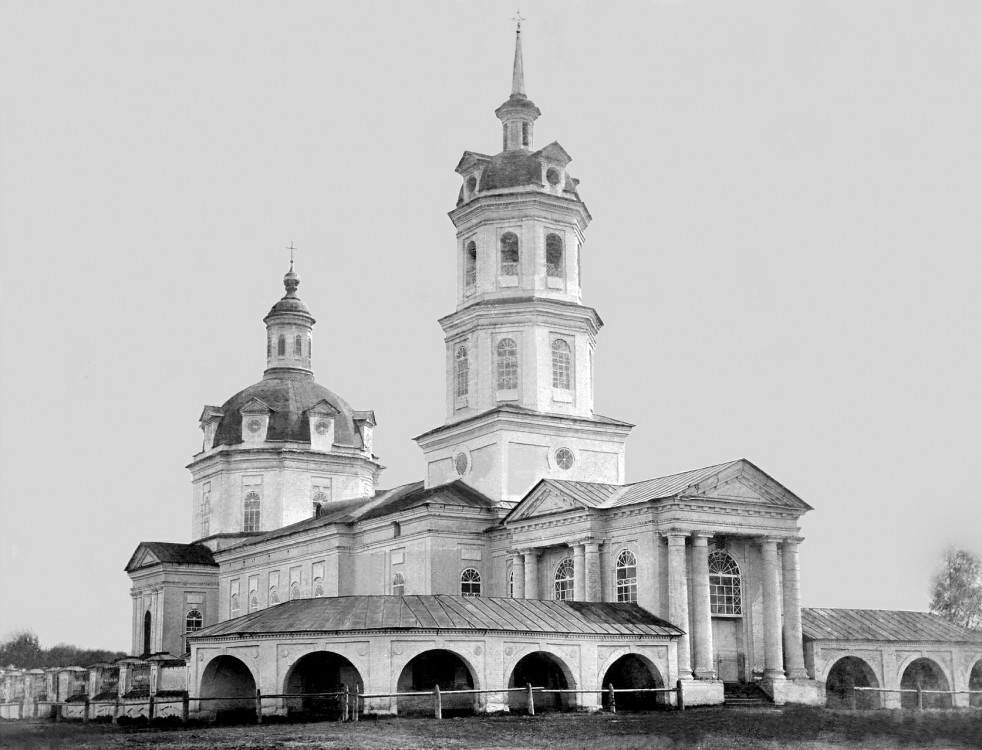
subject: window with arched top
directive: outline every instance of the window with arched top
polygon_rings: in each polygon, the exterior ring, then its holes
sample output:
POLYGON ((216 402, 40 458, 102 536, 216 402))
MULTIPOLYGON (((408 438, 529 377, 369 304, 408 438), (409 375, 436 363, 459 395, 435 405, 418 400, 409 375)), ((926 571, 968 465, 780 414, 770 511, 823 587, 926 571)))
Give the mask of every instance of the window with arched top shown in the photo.
POLYGON ((301 598, 301 590, 299 582, 292 582, 290 590, 290 600, 293 600, 301 598))
POLYGON ((723 550, 714 550, 709 556, 709 580, 711 615, 742 615, 741 577, 739 567, 733 557, 723 550))
POLYGON ((294 342, 294 356, 302 356, 302 337, 296 334, 294 342))
POLYGON ((454 370, 455 394, 458 399, 467 396, 469 388, 469 370, 468 351, 466 346, 460 345, 455 349, 454 370))
POLYGON ((553 388, 564 390, 571 390, 572 384, 572 358, 570 346, 564 339, 554 339, 551 346, 552 352, 552 372, 553 388))
POLYGON ((623 550, 618 556, 615 567, 616 598, 618 602, 637 602, 637 562, 635 554, 629 550, 623 550))
POLYGON ((286 352, 286 339, 284 335, 279 335, 277 342, 277 356, 285 356, 286 352))
POLYGON ((267 358, 272 357, 272 348, 273 350, 272 338, 271 336, 267 336, 267 358))
POLYGON ((394 574, 392 581, 392 595, 399 596, 403 596, 405 593, 405 580, 404 576, 400 571, 394 574))
POLYGON ((479 572, 473 568, 468 568, 463 571, 460 578, 461 586, 461 594, 466 597, 481 597, 481 577, 479 572))
POLYGON ((516 342, 510 338, 504 338, 499 341, 496 348, 497 390, 518 390, 518 348, 516 342))
POLYGON ((185 632, 188 633, 194 632, 203 628, 203 616, 200 610, 196 609, 191 609, 186 613, 185 624, 185 632))
POLYGON ((477 255, 476 242, 470 241, 466 244, 465 251, 465 262, 464 266, 465 286, 472 289, 476 284, 477 278, 477 255))
POLYGON ((557 567, 554 579, 554 598, 557 600, 573 600, 574 594, 574 562, 572 558, 567 558, 560 562, 557 567))
POLYGON ((564 264, 564 259, 563 242, 560 236, 551 232, 546 238, 546 263, 547 277, 554 279, 562 279, 565 271, 564 264))
POLYGON ((329 500, 328 495, 322 491, 318 491, 312 498, 312 510, 314 517, 317 517, 329 500))
POLYGON ((519 273, 519 262, 520 258, 519 249, 519 241, 517 235, 511 232, 507 232, 501 236, 500 243, 500 272, 501 276, 517 277, 519 273))
POLYGON ((319 576, 313 580, 312 589, 313 587, 313 597, 322 597, 325 595, 325 591, 322 580, 319 576))
POLYGON ((261 521, 261 501, 259 496, 256 492, 251 492, 246 495, 243 504, 243 531, 248 532, 256 532, 260 531, 261 521))
POLYGON ((529 147, 531 142, 531 126, 529 122, 522 122, 522 143, 523 147, 529 147))
POLYGON ((279 604, 279 596, 277 587, 271 586, 269 592, 269 605, 279 604))

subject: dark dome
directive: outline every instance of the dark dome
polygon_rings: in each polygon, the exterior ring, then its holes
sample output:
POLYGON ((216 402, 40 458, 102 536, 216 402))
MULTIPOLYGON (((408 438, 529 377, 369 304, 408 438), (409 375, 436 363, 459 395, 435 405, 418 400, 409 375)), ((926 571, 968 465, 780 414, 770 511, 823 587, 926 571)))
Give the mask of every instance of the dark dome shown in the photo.
POLYGON ((491 190, 523 186, 542 186, 542 162, 537 154, 518 149, 502 151, 493 157, 483 171, 478 189, 482 192, 491 190))
POLYGON ((242 444, 241 428, 242 417, 239 410, 253 398, 259 399, 271 409, 267 437, 268 441, 310 442, 309 424, 303 413, 324 399, 339 413, 335 418, 335 444, 363 449, 360 431, 356 429, 353 419, 353 410, 345 401, 328 389, 316 383, 309 373, 285 371, 281 372, 271 372, 261 381, 241 391, 225 402, 221 408, 223 415, 217 429, 213 446, 242 444))
POLYGON ((267 317, 277 313, 298 313, 310 317, 311 315, 306 305, 299 298, 295 297, 286 296, 274 304, 267 317))

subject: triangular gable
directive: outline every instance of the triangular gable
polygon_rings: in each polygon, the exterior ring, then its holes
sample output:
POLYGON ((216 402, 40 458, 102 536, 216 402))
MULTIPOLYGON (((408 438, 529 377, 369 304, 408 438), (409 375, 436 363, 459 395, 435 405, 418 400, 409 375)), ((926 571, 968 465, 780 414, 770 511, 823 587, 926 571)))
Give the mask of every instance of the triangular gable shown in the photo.
POLYGON ((538 152, 542 157, 554 162, 556 162, 565 167, 572 159, 572 158, 560 144, 554 141, 542 149, 538 152))
POLYGON ((141 543, 134 552, 125 568, 128 571, 150 566, 160 564, 160 560, 151 550, 141 543))
POLYGON ((373 427, 377 425, 374 411, 370 410, 365 411, 354 411, 352 415, 353 421, 358 422, 365 422, 369 424, 373 427))
POLYGON ((471 170, 476 164, 486 163, 490 161, 490 157, 486 155, 477 152, 465 151, 462 156, 455 170, 458 173, 462 174, 471 170))
POLYGON ((506 523, 571 511, 586 510, 589 506, 561 491, 559 487, 548 480, 542 480, 508 513, 502 522, 506 523))
POLYGON ((267 404, 258 398, 253 397, 238 410, 243 414, 267 414, 273 411, 267 404))
POLYGON ((206 423, 214 419, 221 418, 224 414, 223 410, 219 407, 209 405, 205 405, 199 419, 199 423, 206 423))
POLYGON ((682 498, 702 498, 745 503, 776 506, 810 511, 811 507, 792 492, 745 459, 741 459, 725 467, 718 472, 702 479, 679 493, 682 498))
POLYGON ((312 414, 333 416, 340 413, 338 409, 325 399, 322 399, 316 403, 305 411, 305 413, 312 414))

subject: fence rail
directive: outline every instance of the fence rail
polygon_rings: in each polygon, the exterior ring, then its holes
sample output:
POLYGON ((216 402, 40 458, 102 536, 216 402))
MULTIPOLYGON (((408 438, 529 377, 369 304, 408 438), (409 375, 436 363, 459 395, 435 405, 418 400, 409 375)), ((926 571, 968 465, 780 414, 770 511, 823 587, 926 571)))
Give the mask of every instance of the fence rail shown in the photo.
POLYGON ((923 710, 924 706, 924 695, 945 695, 954 697, 956 695, 982 696, 982 690, 944 690, 924 689, 918 684, 916 688, 884 688, 860 686, 852 686, 850 694, 850 704, 852 709, 856 709, 856 691, 879 693, 913 694, 917 694, 917 710, 923 710))

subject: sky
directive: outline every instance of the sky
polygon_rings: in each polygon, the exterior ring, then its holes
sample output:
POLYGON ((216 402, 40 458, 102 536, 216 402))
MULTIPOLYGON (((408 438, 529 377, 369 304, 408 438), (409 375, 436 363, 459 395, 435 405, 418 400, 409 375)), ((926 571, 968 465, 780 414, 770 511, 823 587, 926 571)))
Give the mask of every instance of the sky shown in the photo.
MULTIPOLYGON (((47 647, 59 642, 124 650, 130 647, 129 557, 141 540, 190 542, 191 485, 186 466, 200 447, 199 413, 261 378, 265 362, 264 314, 282 294, 290 242, 296 243, 301 296, 315 315, 314 369, 318 380, 359 409, 375 409, 384 488, 423 478, 423 461, 412 437, 443 423, 444 343, 437 319, 455 306, 455 234, 448 218, 461 183, 453 170, 464 149, 494 154, 500 147, 500 124, 492 112, 510 93, 515 8, 513 2, 61 2, 2 0, 0 18, 0 637, 31 627, 47 647)), ((627 447, 627 480, 638 480, 746 457, 814 507, 802 520, 801 579, 804 606, 927 610, 931 575, 949 544, 981 553, 982 359, 982 4, 966 0, 602 2, 526 0, 521 4, 527 94, 541 109, 535 145, 561 141, 592 216, 583 258, 583 299, 603 317, 596 362, 596 412, 636 424, 627 447)))

